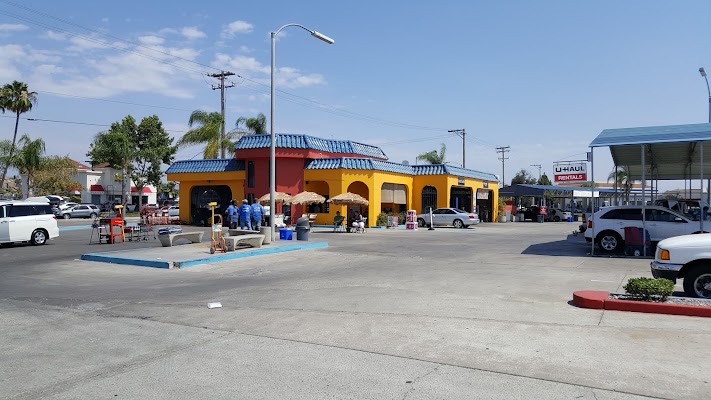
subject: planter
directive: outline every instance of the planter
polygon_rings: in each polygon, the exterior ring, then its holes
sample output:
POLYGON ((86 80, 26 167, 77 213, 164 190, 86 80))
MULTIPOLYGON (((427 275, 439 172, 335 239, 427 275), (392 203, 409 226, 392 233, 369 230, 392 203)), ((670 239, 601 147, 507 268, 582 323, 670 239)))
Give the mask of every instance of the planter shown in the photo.
POLYGON ((505 215, 501 216, 498 217, 498 222, 503 223, 507 222, 507 219, 505 215))

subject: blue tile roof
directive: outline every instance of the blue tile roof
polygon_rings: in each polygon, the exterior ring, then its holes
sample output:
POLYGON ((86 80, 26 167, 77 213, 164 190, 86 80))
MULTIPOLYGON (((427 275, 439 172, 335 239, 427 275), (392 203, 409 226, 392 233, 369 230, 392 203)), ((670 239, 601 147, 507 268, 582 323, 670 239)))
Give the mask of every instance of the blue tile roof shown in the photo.
MULTIPOLYGON (((278 148, 297 148, 310 149, 333 153, 342 153, 355 154, 383 159, 387 159, 385 153, 378 147, 346 140, 325 139, 302 134, 276 134, 275 146, 278 148)), ((241 137, 235 145, 235 149, 242 149, 265 148, 270 146, 270 135, 246 135, 241 137)))
POLYGON ((498 181, 496 175, 473 170, 446 165, 439 164, 435 165, 408 165, 379 160, 359 158, 342 157, 344 158, 336 158, 314 159, 307 164, 306 169, 348 169, 375 170, 412 175, 433 175, 446 174, 467 177, 489 181, 498 181))
POLYGON ((166 173, 183 173, 206 172, 215 172, 240 171, 245 169, 243 160, 231 159, 216 159, 194 160, 183 160, 174 162, 166 171, 166 173))

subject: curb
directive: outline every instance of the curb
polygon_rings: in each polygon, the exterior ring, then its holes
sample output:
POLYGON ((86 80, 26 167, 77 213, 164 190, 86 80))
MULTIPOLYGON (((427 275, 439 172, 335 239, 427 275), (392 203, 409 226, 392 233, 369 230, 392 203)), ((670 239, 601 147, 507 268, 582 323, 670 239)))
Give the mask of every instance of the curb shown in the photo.
POLYGON ((266 247, 255 249, 248 249, 221 254, 180 261, 173 261, 125 257, 109 253, 90 253, 82 254, 80 258, 82 260, 127 265, 166 269, 179 268, 184 268, 196 265, 235 259, 254 256, 272 254, 297 250, 329 247, 327 242, 312 242, 314 243, 288 245, 276 247, 266 247))
POLYGON ((573 297, 573 304, 581 308, 636 312, 703 317, 711 318, 711 307, 707 307, 691 305, 673 304, 628 300, 608 299, 609 292, 603 291, 584 290, 574 292, 573 297))

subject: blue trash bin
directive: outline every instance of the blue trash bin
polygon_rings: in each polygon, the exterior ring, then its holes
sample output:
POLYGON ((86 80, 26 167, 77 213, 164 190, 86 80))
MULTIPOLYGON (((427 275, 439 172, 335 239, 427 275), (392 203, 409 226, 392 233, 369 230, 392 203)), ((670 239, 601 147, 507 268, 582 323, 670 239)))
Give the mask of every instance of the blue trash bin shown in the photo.
POLYGON ((280 236, 280 240, 292 240, 292 238, 293 234, 291 229, 287 228, 283 228, 279 230, 280 236))

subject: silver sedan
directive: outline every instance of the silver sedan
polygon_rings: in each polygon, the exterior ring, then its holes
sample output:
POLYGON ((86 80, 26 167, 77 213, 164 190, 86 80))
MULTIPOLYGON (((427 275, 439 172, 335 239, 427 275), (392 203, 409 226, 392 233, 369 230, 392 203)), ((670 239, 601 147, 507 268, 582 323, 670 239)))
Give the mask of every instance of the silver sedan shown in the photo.
MULTIPOLYGON (((465 228, 479 223, 480 221, 479 216, 475 213, 471 212, 467 212, 463 210, 454 208, 439 208, 432 211, 432 224, 435 226, 452 226, 456 228, 465 228)), ((430 216, 428 212, 423 214, 418 214, 417 217, 418 226, 421 227, 430 226, 430 216)))

